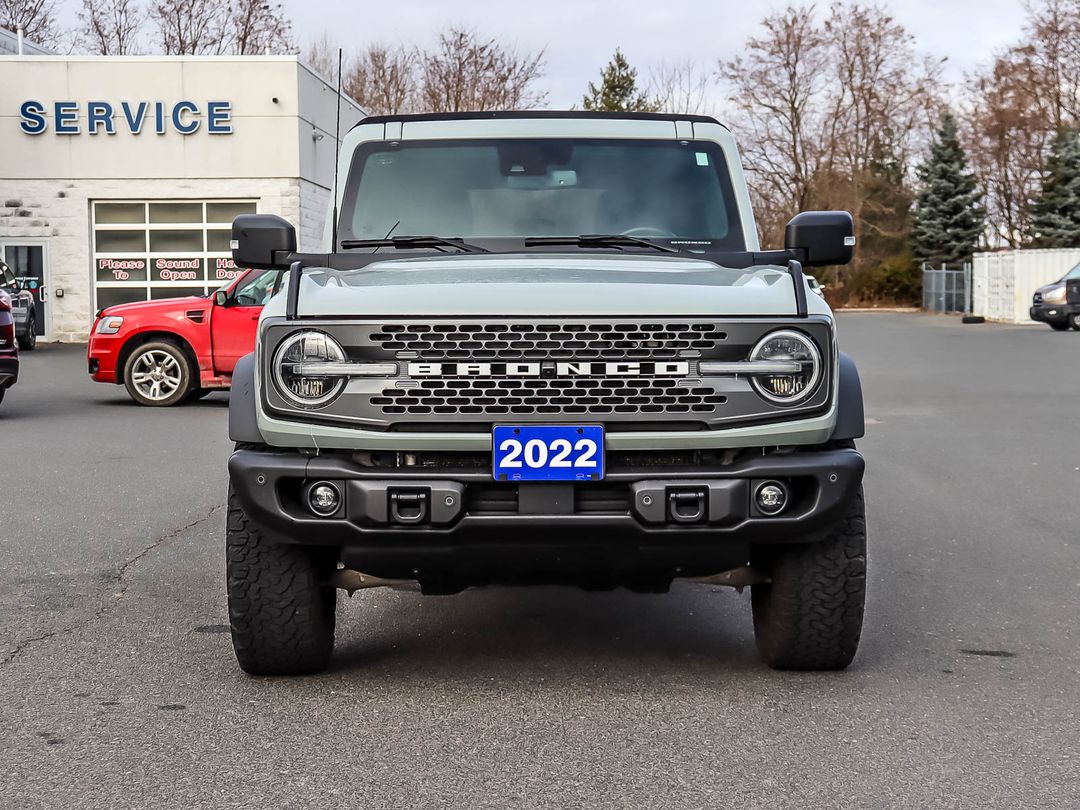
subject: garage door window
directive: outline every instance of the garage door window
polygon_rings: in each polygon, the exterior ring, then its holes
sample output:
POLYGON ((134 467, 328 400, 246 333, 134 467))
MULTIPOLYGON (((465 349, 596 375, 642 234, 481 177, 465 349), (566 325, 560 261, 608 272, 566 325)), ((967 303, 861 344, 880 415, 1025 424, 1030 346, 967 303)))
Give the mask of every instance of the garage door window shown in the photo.
POLYGON ((229 249, 231 222, 236 215, 256 212, 257 204, 255 200, 224 200, 188 201, 99 201, 92 204, 93 270, 96 309, 127 302, 206 294, 236 277, 240 272, 232 262, 229 249))

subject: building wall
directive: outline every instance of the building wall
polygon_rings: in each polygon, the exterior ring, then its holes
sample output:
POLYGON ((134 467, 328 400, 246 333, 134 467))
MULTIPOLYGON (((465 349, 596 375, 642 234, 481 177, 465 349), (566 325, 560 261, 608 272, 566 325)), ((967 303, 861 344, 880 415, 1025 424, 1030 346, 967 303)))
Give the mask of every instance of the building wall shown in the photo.
MULTIPOLYGON (((210 57, 0 57, 0 226, 0 240, 39 239, 47 243, 48 337, 54 340, 84 340, 93 318, 95 273, 92 263, 91 204, 95 201, 256 199, 259 212, 280 214, 297 227, 299 248, 316 251, 321 241, 337 144, 335 137, 339 105, 336 90, 292 56, 210 57), (213 134, 208 129, 208 102, 228 102, 231 133, 213 134), (35 135, 25 132, 23 106, 29 100, 44 107, 45 131, 35 135), (57 133, 56 102, 74 103, 78 135, 57 133), (99 121, 91 134, 89 109, 98 102, 113 108, 113 133, 99 121), (199 119, 200 127, 188 135, 178 130, 169 114, 179 102, 189 101, 198 111, 186 110, 178 120, 184 124, 199 119), (129 116, 144 101, 148 117, 139 132, 133 132, 121 106, 126 102, 129 116), (153 115, 156 102, 162 102, 167 115, 160 134, 153 115)), ((345 134, 364 114, 354 102, 345 98, 340 106, 340 131, 345 134)))
POLYGON ((50 340, 85 341, 93 316, 90 210, 91 201, 140 199, 231 199, 239 196, 257 198, 259 212, 277 213, 294 223, 302 221, 300 180, 293 178, 245 179, 242 188, 228 179, 181 181, 109 180, 87 180, 58 183, 53 180, 0 180, 0 240, 27 238, 48 240, 50 340))

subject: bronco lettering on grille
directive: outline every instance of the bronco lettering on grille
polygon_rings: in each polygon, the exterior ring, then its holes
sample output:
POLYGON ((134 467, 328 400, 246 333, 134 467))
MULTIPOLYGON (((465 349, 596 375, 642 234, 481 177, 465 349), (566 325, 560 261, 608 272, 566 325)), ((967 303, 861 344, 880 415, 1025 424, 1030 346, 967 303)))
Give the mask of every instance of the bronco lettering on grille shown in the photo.
POLYGON ((568 377, 601 376, 683 376, 689 375, 689 363, 684 361, 668 362, 639 361, 617 362, 520 362, 498 363, 479 362, 463 363, 446 363, 414 362, 408 364, 408 376, 413 377, 568 377))

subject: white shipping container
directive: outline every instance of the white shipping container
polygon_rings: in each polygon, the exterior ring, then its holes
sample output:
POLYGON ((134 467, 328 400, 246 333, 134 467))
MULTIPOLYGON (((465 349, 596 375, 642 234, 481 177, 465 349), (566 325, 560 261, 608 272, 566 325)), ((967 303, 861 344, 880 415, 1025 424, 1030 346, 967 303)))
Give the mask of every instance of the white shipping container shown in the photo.
POLYGON ((1034 292, 1040 287, 1058 280, 1080 262, 1080 248, 1072 249, 1024 249, 974 254, 972 264, 972 313, 992 320, 1016 323, 1032 323, 1028 315, 1034 292))

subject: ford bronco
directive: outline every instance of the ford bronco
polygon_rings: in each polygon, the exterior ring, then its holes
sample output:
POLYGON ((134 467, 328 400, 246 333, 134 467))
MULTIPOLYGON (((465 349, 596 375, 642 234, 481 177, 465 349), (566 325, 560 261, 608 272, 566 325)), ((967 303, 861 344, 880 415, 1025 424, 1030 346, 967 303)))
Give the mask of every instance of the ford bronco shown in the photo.
POLYGON ((229 419, 232 453, 226 537, 229 614, 237 661, 250 674, 315 672, 327 664, 334 644, 336 591, 408 585, 436 595, 484 585, 557 584, 663 593, 677 580, 749 587, 758 649, 767 664, 780 669, 840 669, 854 658, 863 620, 866 544, 862 482, 864 462, 853 441, 863 435, 862 396, 856 366, 837 349, 836 323, 825 300, 811 292, 802 268, 849 262, 855 241, 849 213, 807 211, 788 223, 784 250, 761 250, 734 137, 713 118, 681 115, 554 112, 368 117, 345 136, 323 253, 298 254, 294 228, 274 215, 241 216, 233 224, 233 258, 238 266, 287 270, 287 280, 261 313, 255 351, 235 367, 229 419))

